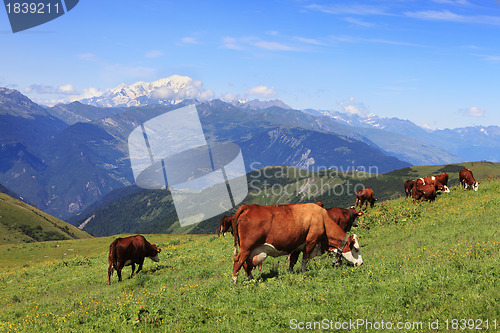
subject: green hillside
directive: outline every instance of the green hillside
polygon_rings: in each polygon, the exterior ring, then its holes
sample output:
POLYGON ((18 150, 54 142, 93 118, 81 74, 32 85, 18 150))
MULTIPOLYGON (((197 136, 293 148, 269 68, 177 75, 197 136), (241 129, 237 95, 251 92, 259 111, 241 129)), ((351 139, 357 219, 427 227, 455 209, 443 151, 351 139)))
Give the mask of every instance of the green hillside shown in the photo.
MULTIPOLYGON (((450 175, 449 186, 458 183, 458 171, 464 166, 473 171, 476 179, 480 181, 489 177, 500 177, 500 163, 480 162, 464 163, 447 165, 410 167, 379 175, 376 167, 365 171, 350 169, 327 170, 316 172, 280 166, 263 168, 247 174, 249 194, 242 204, 250 204, 255 203, 263 205, 313 202, 322 201, 326 207, 348 207, 355 204, 355 191, 367 186, 373 188, 379 204, 388 199, 404 196, 403 183, 407 180, 446 172, 450 175)), ((86 215, 78 224, 90 218, 85 230, 97 236, 107 236, 126 232, 133 233, 190 233, 207 234, 216 232, 221 215, 206 220, 201 223, 181 228, 169 192, 164 190, 143 190, 125 196, 86 215)), ((233 214, 237 208, 224 214, 233 214)))
POLYGON ((41 211, 19 200, 13 198, 4 193, 0 193, 0 244, 22 243, 43 241, 56 240, 63 240, 81 238, 92 238, 89 234, 67 223, 41 211))
POLYGON ((147 240, 162 247, 159 264, 146 259, 143 272, 130 279, 130 267, 124 269, 125 280, 118 284, 115 272, 111 286, 107 286, 108 248, 114 237, 8 245, 0 245, 0 264, 6 268, 0 275, 0 331, 45 332, 289 332, 301 326, 324 324, 333 332, 337 323, 354 322, 356 326, 347 326, 346 332, 373 332, 369 325, 379 325, 383 322, 402 326, 401 332, 430 332, 459 331, 458 327, 491 332, 499 331, 500 295, 498 268, 500 260, 500 234, 498 230, 500 211, 500 178, 482 180, 479 192, 452 188, 451 194, 439 196, 434 203, 416 203, 400 198, 378 204, 360 219, 361 227, 353 230, 359 237, 364 264, 358 267, 345 266, 332 268, 332 259, 325 255, 308 263, 308 270, 302 274, 298 264, 292 273, 287 272, 286 257, 270 258, 265 261, 261 272, 254 271, 255 280, 248 282, 241 271, 236 289, 231 282, 233 241, 231 237, 217 237, 213 235, 146 235, 147 240))

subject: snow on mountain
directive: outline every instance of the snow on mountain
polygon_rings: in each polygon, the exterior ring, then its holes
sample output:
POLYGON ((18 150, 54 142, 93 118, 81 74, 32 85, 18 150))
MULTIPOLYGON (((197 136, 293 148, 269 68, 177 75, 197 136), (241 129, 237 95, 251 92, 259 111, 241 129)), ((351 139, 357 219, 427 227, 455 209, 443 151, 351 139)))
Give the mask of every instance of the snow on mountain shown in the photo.
POLYGON ((187 99, 196 100, 205 100, 210 99, 213 95, 213 91, 203 89, 202 81, 194 81, 190 78, 186 76, 173 75, 153 82, 148 82, 140 81, 130 85, 122 84, 114 88, 106 90, 103 94, 90 98, 82 100, 82 103, 96 106, 107 107, 126 106, 124 107, 135 106, 140 106, 150 104, 177 104, 187 99))

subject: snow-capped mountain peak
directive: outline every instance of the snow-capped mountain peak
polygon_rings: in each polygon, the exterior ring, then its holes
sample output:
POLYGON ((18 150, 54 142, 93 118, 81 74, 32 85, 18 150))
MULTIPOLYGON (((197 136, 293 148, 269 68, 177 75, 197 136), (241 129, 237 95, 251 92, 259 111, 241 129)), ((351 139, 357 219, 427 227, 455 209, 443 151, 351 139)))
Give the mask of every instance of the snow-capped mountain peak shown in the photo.
POLYGON ((97 106, 111 107, 120 106, 140 106, 150 104, 176 104, 181 102, 186 99, 207 100, 213 96, 212 90, 203 90, 201 81, 193 81, 190 77, 177 75, 172 76, 151 82, 138 81, 130 85, 121 84, 114 88, 106 90, 103 94, 90 98, 82 100, 81 103, 97 106))

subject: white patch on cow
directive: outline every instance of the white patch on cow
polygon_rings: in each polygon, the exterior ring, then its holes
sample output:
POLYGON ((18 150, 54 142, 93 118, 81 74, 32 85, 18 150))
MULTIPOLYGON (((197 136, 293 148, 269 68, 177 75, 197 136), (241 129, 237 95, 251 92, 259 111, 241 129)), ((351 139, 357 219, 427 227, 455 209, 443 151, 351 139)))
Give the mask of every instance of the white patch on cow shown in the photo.
POLYGON ((446 193, 450 193, 450 189, 445 185, 444 186, 444 192, 446 193))
POLYGON ((420 178, 418 179, 422 181, 422 185, 426 185, 424 179, 425 178, 420 178))
POLYGON ((435 177, 435 176, 432 176, 431 178, 434 182, 436 178, 435 177))
POLYGON ((345 252, 343 252, 342 255, 347 262, 355 266, 358 266, 363 264, 363 261, 359 250, 355 249, 351 250, 353 251, 345 252))
POLYGON ((289 254, 286 252, 277 250, 273 245, 266 243, 264 244, 259 246, 254 249, 250 254, 250 258, 252 259, 252 263, 256 266, 262 263, 267 257, 268 256, 276 257, 289 254))
POLYGON ((234 284, 238 283, 237 282, 237 276, 233 276, 232 279, 234 284))
POLYGON ((159 256, 157 253, 157 255, 153 257, 149 257, 150 259, 156 262, 159 262, 160 258, 159 260, 159 256))
POLYGON ((475 182, 473 186, 474 191, 477 191, 478 189, 478 182, 475 182))
POLYGON ((358 240, 358 238, 356 234, 353 234, 352 236, 354 240, 355 244, 354 242, 354 248, 358 250, 358 251, 360 250, 360 246, 358 240))
POLYGON ((129 260, 125 261, 125 262, 124 266, 128 266, 132 264, 132 260, 129 260))

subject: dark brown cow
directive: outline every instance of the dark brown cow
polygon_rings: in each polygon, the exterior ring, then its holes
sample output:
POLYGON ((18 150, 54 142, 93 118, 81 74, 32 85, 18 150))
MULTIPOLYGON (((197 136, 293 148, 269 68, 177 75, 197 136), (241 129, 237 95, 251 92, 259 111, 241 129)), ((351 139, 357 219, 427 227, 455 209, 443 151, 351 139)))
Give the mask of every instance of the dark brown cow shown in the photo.
POLYGON ((411 192, 416 182, 413 180, 406 180, 404 184, 405 196, 405 198, 408 198, 408 196, 411 196, 411 192))
POLYGON ((357 206, 359 202, 361 209, 363 205, 366 201, 366 208, 368 207, 368 203, 370 203, 370 205, 373 209, 374 203, 379 199, 375 199, 373 190, 370 188, 364 188, 366 189, 359 190, 356 195, 356 199, 355 206, 357 206))
POLYGON ((301 270, 305 271, 307 260, 326 251, 337 252, 339 247, 344 245, 338 254, 355 266, 363 263, 356 234, 349 236, 335 223, 329 217, 325 209, 313 203, 308 204, 295 204, 274 206, 244 205, 240 207, 234 216, 235 224, 235 237, 240 247, 240 251, 234 260, 233 269, 233 281, 236 283, 238 273, 243 265, 248 277, 252 279, 252 268, 261 265, 268 255, 275 257, 289 254, 295 251, 304 251, 301 270))
POLYGON ((466 190, 469 186, 475 190, 476 192, 478 189, 478 185, 479 183, 474 179, 472 171, 466 168, 462 168, 459 172, 459 179, 461 187, 465 188, 466 190))
POLYGON ((439 176, 429 176, 421 178, 420 178, 416 180, 416 185, 434 185, 436 190, 440 190, 446 193, 450 192, 449 188, 445 185, 444 185, 436 178, 439 176))
POLYGON ((232 233, 233 233, 232 222, 232 216, 223 216, 220 221, 220 223, 217 234, 219 237, 221 233, 224 237, 230 228, 232 233))
POLYGON ((412 197, 414 198, 414 202, 416 201, 427 200, 431 202, 435 200, 436 196, 436 192, 435 185, 415 185, 412 190, 412 197))
POLYGON ((124 266, 132 265, 132 271, 131 278, 134 274, 135 268, 135 264, 139 265, 137 272, 141 271, 145 257, 149 257, 153 261, 158 262, 159 258, 158 254, 162 251, 153 244, 150 244, 141 234, 124 238, 118 238, 113 241, 110 246, 109 254, 108 285, 110 284, 110 277, 116 269, 119 281, 122 281, 121 272, 124 266))

